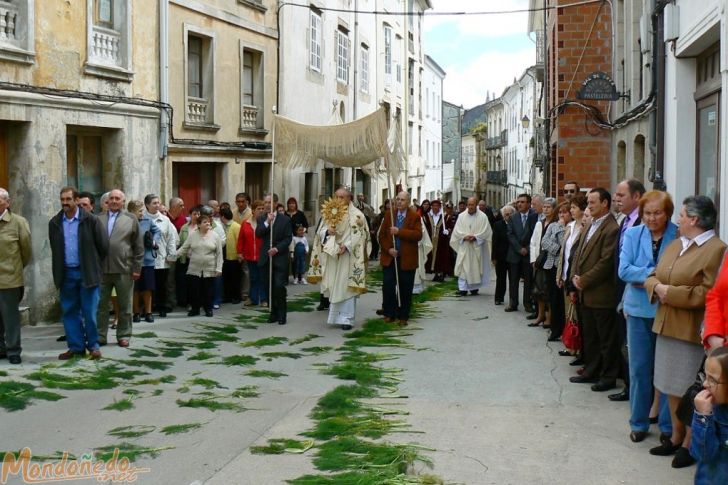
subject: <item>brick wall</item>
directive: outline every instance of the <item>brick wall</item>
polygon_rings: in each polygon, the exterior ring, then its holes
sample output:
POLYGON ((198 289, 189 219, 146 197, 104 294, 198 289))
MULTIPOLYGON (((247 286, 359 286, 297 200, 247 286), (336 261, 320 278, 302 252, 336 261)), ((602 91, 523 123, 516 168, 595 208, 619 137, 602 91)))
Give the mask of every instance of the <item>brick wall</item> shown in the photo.
MULTIPOLYGON (((566 100, 576 100, 576 94, 585 78, 594 71, 603 71, 612 76, 611 11, 606 3, 559 8, 550 12, 547 38, 549 53, 547 74, 550 82, 549 109, 566 100)), ((563 196, 562 190, 565 180, 577 180, 582 187, 604 187, 609 189, 612 183, 611 170, 611 132, 597 127, 582 108, 569 106, 558 111, 552 125, 552 158, 550 168, 550 195, 563 196)), ((605 117, 609 102, 585 101, 580 102, 598 107, 605 117)), ((559 4, 571 3, 572 0, 555 0, 559 4)))

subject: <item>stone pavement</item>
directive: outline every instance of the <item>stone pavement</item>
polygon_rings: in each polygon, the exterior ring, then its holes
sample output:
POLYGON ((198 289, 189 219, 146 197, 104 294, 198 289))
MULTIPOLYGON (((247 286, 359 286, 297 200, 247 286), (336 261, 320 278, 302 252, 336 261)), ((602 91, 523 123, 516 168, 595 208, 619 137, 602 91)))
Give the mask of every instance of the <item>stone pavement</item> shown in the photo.
MULTIPOLYGON (((142 455, 134 464, 150 470, 139 475, 138 484, 277 484, 316 471, 312 463, 313 450, 303 454, 253 455, 248 449, 272 438, 293 438, 313 425, 309 415, 320 396, 345 382, 320 373, 314 364, 331 363, 340 358, 337 349, 344 340, 341 329, 326 326, 324 312, 291 312, 288 325, 250 324, 250 319, 261 315, 227 305, 211 319, 188 318, 180 311, 153 324, 135 324, 135 334, 153 331, 157 338, 134 338, 129 350, 107 345, 100 368, 112 365, 145 372, 149 375, 115 379, 118 386, 103 390, 42 389, 66 396, 57 402, 33 399, 25 409, 9 412, 0 408, 0 451, 30 447, 34 454, 50 455, 61 450, 80 456, 96 448, 127 443, 158 450, 156 458, 142 455), (248 409, 241 412, 184 407, 178 404, 194 397, 219 403, 239 404, 248 409), (112 429, 132 425, 143 426, 144 436, 124 438, 107 434, 112 429), (289 340, 258 348, 239 344, 269 337, 284 337, 289 340), (201 425, 184 433, 163 434, 162 427, 193 423, 201 425), (251 369, 285 373, 277 379, 247 375, 251 369), (133 408, 121 411, 101 409, 121 400, 130 400, 133 408), (175 380, 141 385, 138 380, 173 375, 175 380), (168 369, 149 369, 143 361, 170 362, 168 369), (231 356, 252 356, 258 359, 254 364, 227 360, 231 356), (234 398, 234 390, 258 392, 258 397, 234 398), (226 327, 235 341, 227 342, 215 328, 226 327), (130 359, 130 354, 141 349, 157 354, 130 359), (314 334, 320 336, 306 342, 294 343, 295 339, 314 334), (316 355, 307 348, 332 347, 316 355), (206 360, 188 360, 192 355, 206 360), (242 312, 250 318, 237 319, 242 312)), ((401 407, 411 413, 405 418, 416 433, 389 434, 386 440, 402 443, 417 443, 436 450, 426 453, 434 462, 434 471, 417 464, 417 470, 438 475, 449 483, 488 484, 588 483, 691 484, 694 468, 672 470, 669 458, 652 457, 646 450, 657 443, 657 430, 643 443, 629 442, 628 403, 610 403, 604 393, 593 393, 588 386, 568 383, 573 371, 568 358, 556 355, 561 345, 546 343, 546 331, 527 327, 524 312, 507 313, 492 304, 492 286, 479 296, 459 298, 452 296, 430 303, 435 310, 411 325, 416 328, 407 339, 416 349, 392 349, 401 357, 386 364, 405 370, 397 394, 409 396, 401 407)), ((24 362, 20 368, 0 362, 0 383, 11 381, 38 383, 25 377, 44 366, 58 366, 56 355, 64 350, 63 344, 55 342, 60 326, 23 328, 24 362)), ((372 317, 382 298, 378 292, 361 297, 356 311, 360 321, 372 317)), ((83 368, 97 379, 97 363, 84 360, 45 371, 77 375, 83 368)), ((317 289, 312 286, 289 286, 289 300, 317 289)))

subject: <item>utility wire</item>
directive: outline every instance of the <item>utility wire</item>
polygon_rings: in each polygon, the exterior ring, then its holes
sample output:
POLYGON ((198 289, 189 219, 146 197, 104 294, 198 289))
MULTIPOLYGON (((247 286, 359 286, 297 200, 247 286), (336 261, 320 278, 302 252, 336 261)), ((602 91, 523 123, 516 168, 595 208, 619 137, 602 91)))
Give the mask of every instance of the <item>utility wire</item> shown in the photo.
POLYGON ((437 11, 429 12, 393 12, 381 10, 367 10, 349 9, 326 7, 318 7, 314 5, 291 3, 284 2, 279 5, 278 10, 285 6, 291 6, 304 8, 308 9, 312 8, 319 11, 326 11, 342 13, 369 14, 388 16, 423 16, 427 17, 434 16, 456 16, 479 15, 497 15, 536 12, 573 7, 605 2, 607 0, 584 0, 582 1, 559 5, 541 7, 505 10, 481 11, 471 12, 461 11, 441 12, 437 11))

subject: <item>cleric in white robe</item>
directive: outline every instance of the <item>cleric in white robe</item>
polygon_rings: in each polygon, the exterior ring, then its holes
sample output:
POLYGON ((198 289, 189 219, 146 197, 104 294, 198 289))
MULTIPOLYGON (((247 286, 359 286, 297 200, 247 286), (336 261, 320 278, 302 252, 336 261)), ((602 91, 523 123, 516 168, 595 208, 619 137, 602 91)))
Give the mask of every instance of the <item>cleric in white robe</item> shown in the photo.
POLYGON ((457 257, 454 269, 454 273, 458 280, 458 290, 461 295, 466 295, 468 290, 473 295, 477 294, 479 289, 489 284, 490 276, 490 243, 492 235, 492 230, 487 216, 477 208, 477 199, 470 197, 467 203, 467 210, 459 215, 451 236, 450 243, 451 248, 457 253, 457 257))
POLYGON ((428 256, 434 247, 423 221, 422 223, 423 235, 422 239, 418 243, 418 266, 415 275, 413 291, 413 294, 419 294, 423 292, 425 288, 425 278, 426 270, 425 266, 428 256))

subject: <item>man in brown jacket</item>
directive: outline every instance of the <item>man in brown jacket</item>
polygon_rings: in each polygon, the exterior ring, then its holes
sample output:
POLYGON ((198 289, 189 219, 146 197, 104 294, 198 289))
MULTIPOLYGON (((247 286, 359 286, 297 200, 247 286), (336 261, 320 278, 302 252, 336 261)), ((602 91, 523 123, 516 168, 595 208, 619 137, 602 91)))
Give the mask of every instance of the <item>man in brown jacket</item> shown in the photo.
POLYGON ((616 291, 614 283, 615 248, 618 241, 619 227, 610 210, 611 194, 603 188, 595 188, 588 193, 588 205, 593 221, 581 231, 579 248, 574 260, 572 283, 577 288, 582 306, 583 339, 584 343, 583 356, 586 366, 582 375, 572 377, 570 381, 576 383, 593 383, 591 390, 601 392, 614 388, 620 368, 620 342, 615 310, 616 291))
POLYGON ((415 274, 418 266, 418 243, 422 237, 422 222, 420 217, 410 205, 410 194, 404 191, 398 194, 395 200, 396 208, 393 224, 391 211, 386 212, 379 233, 379 242, 381 249, 380 262, 383 268, 383 312, 385 321, 390 322, 399 320, 400 325, 407 325, 410 313, 415 274), (399 279, 399 285, 397 288, 397 271, 399 279), (399 302, 396 296, 399 292, 399 302))
POLYGON ((0 359, 7 357, 10 364, 21 364, 21 325, 19 309, 19 304, 23 294, 23 268, 31 261, 31 243, 28 222, 22 217, 10 212, 10 198, 6 189, 0 187, 0 246, 2 250, 0 254, 0 359))

